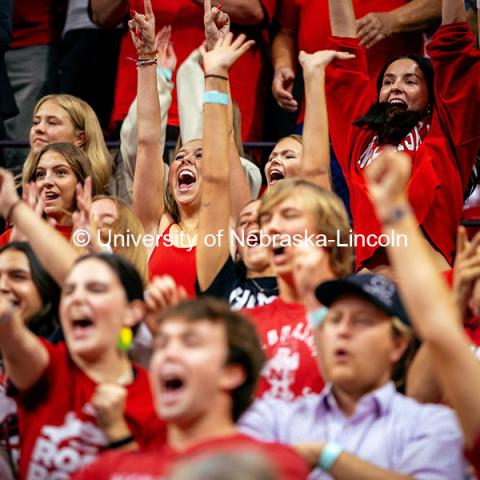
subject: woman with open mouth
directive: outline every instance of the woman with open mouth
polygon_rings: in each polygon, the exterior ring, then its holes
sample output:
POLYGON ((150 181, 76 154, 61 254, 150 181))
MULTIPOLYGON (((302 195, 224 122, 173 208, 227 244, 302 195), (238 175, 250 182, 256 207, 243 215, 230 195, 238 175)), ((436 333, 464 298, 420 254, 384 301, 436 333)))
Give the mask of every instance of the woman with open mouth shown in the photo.
MULTIPOLYGON (((86 178, 93 175, 92 165, 90 159, 80 148, 69 143, 47 144, 29 163, 25 164, 22 178, 24 189, 29 191, 29 204, 53 222, 57 230, 69 240, 72 233, 72 215, 76 208, 76 201, 75 190, 77 183, 84 184, 86 178)), ((14 229, 9 228, 0 237, 0 245, 6 245, 11 239, 14 229)), ((93 194, 100 193, 100 186, 93 180, 92 188, 93 194)), ((6 218, 8 223, 11 218, 6 218)))
MULTIPOLYGON (((22 321, 33 334, 53 340, 58 337, 58 324, 57 313, 60 296, 60 288, 44 269, 28 244, 12 242, 0 249, 0 293, 18 313, 22 321)), ((0 390, 0 478, 7 480, 13 480, 16 474, 19 449, 19 439, 17 409, 14 401, 7 396, 4 371, 3 359, 0 359, 0 376, 2 383, 0 390)))
MULTIPOLYGON (((66 341, 55 345, 40 339, 28 330, 19 311, 4 293, 0 294, 0 346, 10 384, 9 394, 15 398, 18 410, 20 430, 20 478, 38 478, 39 472, 46 478, 68 477, 95 458, 105 448, 137 448, 164 441, 164 426, 155 413, 146 371, 130 362, 127 351, 131 343, 132 331, 145 315, 146 309, 143 299, 143 284, 136 270, 122 258, 107 254, 91 254, 78 259, 66 279, 62 289, 59 312, 61 326, 66 341)), ((8 183, 3 182, 0 194, 0 212, 4 217, 10 209, 15 219, 29 214, 29 208, 23 203, 11 203, 15 197, 8 183)), ((2 171, 3 181, 9 173, 2 171)))
MULTIPOLYGON (((146 234, 155 235, 155 244, 149 260, 149 272, 150 278, 160 275, 168 275, 191 296, 195 296, 195 281, 196 277, 195 250, 197 243, 201 190, 203 186, 202 157, 202 139, 193 140, 183 145, 176 151, 174 160, 170 166, 166 189, 164 185, 164 172, 159 125, 161 117, 157 91, 155 60, 152 53, 155 49, 155 18, 151 10, 143 15, 135 12, 132 16, 129 25, 133 41, 139 55, 137 107, 138 117, 138 144, 133 191, 133 202, 135 211, 143 226, 146 234)), ((247 181, 243 177, 244 181, 236 185, 237 194, 240 199, 245 191, 246 197, 250 198, 247 181)), ((168 38, 163 43, 168 44, 168 38)))
MULTIPOLYGON (((371 234, 378 236, 382 231, 369 198, 364 178, 364 170, 374 163, 384 147, 388 147, 408 153, 412 160, 412 172, 409 184, 409 195, 413 210, 439 270, 450 270, 455 250, 456 230, 461 218, 464 199, 480 145, 478 126, 480 118, 478 79, 480 63, 474 36, 465 20, 464 7, 456 12, 451 7, 427 48, 430 59, 414 55, 397 58, 386 64, 377 79, 376 102, 372 104, 371 82, 367 71, 365 48, 358 44, 352 0, 330 0, 330 17, 333 36, 330 40, 330 48, 349 51, 355 54, 354 59, 341 63, 332 63, 327 75, 326 88, 332 144, 349 186, 354 229, 357 234, 363 236, 371 234)), ((364 268, 388 275, 393 275, 384 248, 374 244, 361 244, 356 247, 356 270, 364 268)))

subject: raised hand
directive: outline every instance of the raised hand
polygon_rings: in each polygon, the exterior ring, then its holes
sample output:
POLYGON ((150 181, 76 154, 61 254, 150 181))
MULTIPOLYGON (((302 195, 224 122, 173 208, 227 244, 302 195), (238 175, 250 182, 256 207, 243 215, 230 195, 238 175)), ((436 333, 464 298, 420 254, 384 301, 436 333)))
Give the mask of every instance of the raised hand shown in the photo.
POLYGON ((294 246, 293 277, 298 297, 308 310, 315 310, 321 306, 317 300, 315 294, 316 287, 321 283, 330 279, 326 277, 324 272, 329 272, 329 257, 325 249, 308 242, 294 246))
POLYGON ((301 51, 299 55, 299 61, 303 69, 304 75, 306 75, 320 71, 324 71, 327 66, 334 60, 347 60, 355 58, 354 54, 347 52, 341 52, 333 50, 322 50, 311 54, 301 51))
POLYGON ((211 0, 204 0, 204 27, 207 46, 207 51, 212 50, 215 46, 216 42, 221 38, 224 38, 230 31, 230 18, 228 14, 223 12, 216 6, 212 8, 211 4, 211 0))
POLYGON ((377 43, 392 35, 395 31, 395 14, 391 12, 373 12, 368 14, 356 21, 357 35, 361 39, 359 43, 367 48, 373 47, 377 43))
POLYGON ((226 75, 233 64, 247 51, 252 47, 255 42, 252 39, 247 41, 245 35, 241 34, 233 41, 233 33, 229 33, 223 38, 219 38, 213 50, 207 52, 204 46, 199 47, 203 57, 204 69, 206 74, 211 74, 226 75))
POLYGON ((178 287, 173 278, 167 275, 156 277, 149 283, 146 291, 145 300, 147 311, 144 322, 154 335, 157 327, 157 323, 156 319, 159 313, 166 309, 175 305, 181 301, 187 298, 187 294, 183 286, 178 287))
POLYGON ((377 216, 381 222, 388 221, 393 209, 400 206, 404 206, 408 204, 407 195, 407 187, 411 174, 411 159, 407 154, 394 151, 393 149, 385 149, 383 153, 370 164, 365 170, 365 175, 367 182, 370 198, 376 210, 377 216))
POLYGON ((13 205, 15 205, 20 199, 16 190, 13 175, 8 171, 4 169, 0 169, 0 215, 6 219, 13 205))
POLYGON ((150 0, 144 0, 144 5, 145 13, 144 15, 131 10, 131 18, 128 23, 129 28, 132 40, 136 48, 137 52, 153 52, 155 49, 155 18, 150 0))
POLYGON ((278 104, 282 108, 290 112, 295 112, 298 108, 298 103, 294 98, 292 93, 295 77, 295 71, 290 67, 281 67, 275 70, 272 86, 272 93, 278 104))
POLYGON ((155 40, 156 50, 158 51, 157 56, 157 66, 163 68, 170 70, 172 73, 175 69, 177 64, 177 59, 172 42, 170 41, 171 37, 171 26, 169 25, 163 27, 156 35, 155 40))
POLYGON ((76 186, 76 190, 77 210, 72 214, 73 228, 73 232, 80 230, 87 232, 84 237, 88 239, 88 242, 82 243, 82 248, 86 249, 90 252, 98 252, 102 250, 98 244, 98 238, 96 222, 91 218, 92 192, 92 184, 91 177, 87 177, 83 186, 79 183, 76 186))
MULTIPOLYGON (((460 226, 458 230, 457 239, 457 247, 453 278, 453 289, 456 302, 463 319, 468 307, 472 303, 477 310, 480 303, 479 293, 477 286, 480 275, 480 232, 477 233, 471 241, 469 241, 464 227, 460 226)), ((478 311, 473 313, 478 316, 478 311)))
MULTIPOLYGON (((38 217, 42 217, 45 205, 45 200, 43 196, 38 197, 35 182, 31 182, 23 185, 22 200, 36 213, 38 217)), ((22 233, 15 227, 14 227, 11 234, 10 239, 11 242, 25 242, 29 239, 22 233)), ((49 223, 54 219, 48 219, 49 223)))

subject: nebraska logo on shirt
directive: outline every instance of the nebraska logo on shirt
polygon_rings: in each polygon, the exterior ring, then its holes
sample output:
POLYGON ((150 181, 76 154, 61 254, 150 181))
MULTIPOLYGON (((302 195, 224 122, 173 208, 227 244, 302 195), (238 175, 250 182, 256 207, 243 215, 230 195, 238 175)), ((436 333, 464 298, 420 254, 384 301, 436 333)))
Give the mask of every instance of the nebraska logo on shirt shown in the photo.
MULTIPOLYGON (((302 362, 300 351, 302 343, 304 349, 308 351, 311 357, 315 357, 315 348, 312 333, 307 324, 303 322, 300 322, 294 326, 290 325, 282 326, 280 332, 276 329, 272 329, 266 332, 267 343, 266 348, 270 350, 272 346, 277 347, 271 359, 267 361, 261 373, 262 376, 268 385, 268 389, 264 394, 265 396, 289 401, 297 396, 293 389, 297 379, 297 374, 302 362)), ((307 395, 311 390, 307 388, 302 391, 302 395, 307 395)))
POLYGON ((68 412, 65 418, 64 424, 60 426, 43 426, 34 446, 26 480, 68 480, 71 474, 95 459, 100 448, 106 445, 106 438, 103 432, 92 422, 79 419, 74 412, 68 412))

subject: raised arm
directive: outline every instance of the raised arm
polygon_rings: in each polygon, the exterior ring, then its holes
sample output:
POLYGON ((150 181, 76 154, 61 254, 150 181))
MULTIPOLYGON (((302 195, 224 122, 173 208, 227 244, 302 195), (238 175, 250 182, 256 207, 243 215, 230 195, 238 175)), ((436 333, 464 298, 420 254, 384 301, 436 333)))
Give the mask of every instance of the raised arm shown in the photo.
MULTIPOLYGON (((480 278, 480 233, 476 234, 472 241, 468 240, 465 228, 460 226, 457 237, 457 245, 453 279, 453 295, 461 318, 467 320, 469 315, 468 308, 470 302, 474 295, 475 286, 480 278)), ((407 385, 407 394, 419 401, 426 403, 433 403, 441 401, 445 395, 439 382, 429 345, 424 344, 416 355, 408 372, 407 385)))
POLYGON ((228 160, 229 139, 227 106, 228 100, 228 71, 237 60, 244 53, 253 45, 253 41, 245 42, 245 36, 241 35, 233 42, 233 34, 229 33, 224 37, 219 39, 214 49, 207 53, 202 47, 204 62, 206 85, 206 99, 204 113, 203 162, 203 175, 202 196, 199 221, 199 237, 196 251, 197 271, 197 277, 201 291, 207 289, 229 256, 229 224, 231 213, 229 181, 230 177, 230 164, 228 160), (223 236, 216 241, 214 246, 206 246, 205 236, 223 231, 223 236), (209 101, 207 96, 213 96, 209 101))
POLYGON ((146 233, 151 233, 155 231, 165 210, 164 197, 164 165, 162 156, 161 135, 158 127, 161 121, 161 116, 156 79, 155 42, 155 21, 150 0, 144 0, 145 16, 136 12, 129 22, 131 36, 138 53, 139 59, 137 63, 138 73, 137 109, 138 115, 138 144, 133 189, 133 204, 134 210, 142 224, 146 233))
POLYGON ((301 176, 310 181, 326 189, 331 191, 330 158, 328 121, 325 92, 325 69, 332 60, 336 59, 340 60, 354 58, 353 54, 326 50, 312 54, 300 53, 299 60, 303 69, 305 88, 306 105, 303 138, 303 150, 301 168, 301 176))
POLYGON ((466 437, 467 445, 471 446, 480 429, 480 411, 479 407, 480 389, 480 366, 470 351, 469 342, 461 326, 461 317, 455 301, 444 280, 438 273, 424 238, 420 232, 414 215, 408 203, 406 189, 410 177, 411 161, 407 155, 388 151, 378 158, 366 171, 370 195, 385 234, 394 235, 402 235, 405 240, 387 248, 388 254, 397 274, 401 292, 411 320, 418 334, 430 349, 438 377, 446 393, 447 398, 456 411, 466 437))
MULTIPOLYGON (((170 38, 170 27, 165 26, 156 34, 156 44, 159 51, 157 54, 157 88, 161 109, 161 119, 159 127, 160 131, 161 144, 160 148, 163 153, 165 147, 168 112, 172 98, 173 83, 171 81, 171 73, 175 70, 176 64, 176 56, 170 38)), ((120 133, 120 149, 124 166, 124 175, 130 201, 133 201, 133 184, 136 165, 136 157, 138 145, 137 104, 137 97, 130 106, 127 116, 123 121, 120 133)))
MULTIPOLYGON (((0 295, 0 349, 7 374, 17 388, 21 390, 26 390, 32 386, 38 381, 48 364, 48 352, 37 337, 28 330, 18 312, 4 295, 0 295)), ((9 220, 13 220, 24 213, 28 216, 32 215, 37 222, 44 223, 29 207, 20 200, 16 191, 12 174, 6 170, 0 169, 0 215, 9 220)), ((40 236, 45 234, 40 231, 35 234, 40 236)))
POLYGON ((353 7, 352 0, 329 0, 329 4, 330 20, 332 35, 336 36, 353 38, 357 36, 356 32, 355 15, 353 7))
POLYGON ((272 84, 272 91, 273 95, 280 107, 288 111, 295 112, 298 108, 298 103, 294 98, 292 94, 296 71, 298 50, 297 44, 297 40, 299 16, 298 8, 293 1, 281 1, 278 16, 278 20, 280 24, 280 29, 274 38, 272 45, 272 61, 274 72, 274 76, 272 84))
POLYGON ((41 263, 56 282, 61 285, 76 259, 79 255, 68 241, 54 228, 44 220, 40 216, 18 197, 12 174, 4 170, 0 170, 1 189, 0 196, 0 214, 14 224, 17 229, 23 234, 41 263))
POLYGON ((98 26, 106 28, 113 28, 125 19, 128 13, 129 7, 129 0, 89 0, 89 8, 92 21, 98 26))
POLYGON ((21 391, 27 390, 36 384, 41 377, 48 365, 49 359, 48 351, 38 338, 34 334, 28 330, 20 316, 14 309, 7 298, 0 294, 0 350, 7 375, 17 389, 21 391))

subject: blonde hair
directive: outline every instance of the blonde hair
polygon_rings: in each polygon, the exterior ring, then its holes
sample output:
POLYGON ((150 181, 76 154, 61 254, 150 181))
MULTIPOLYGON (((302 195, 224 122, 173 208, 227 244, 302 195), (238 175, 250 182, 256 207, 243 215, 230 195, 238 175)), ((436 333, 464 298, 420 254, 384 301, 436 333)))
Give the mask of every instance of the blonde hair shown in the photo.
MULTIPOLYGON (((117 210, 117 215, 110 228, 112 235, 112 239, 115 235, 119 235, 125 239, 127 234, 136 239, 143 238, 144 232, 143 226, 129 205, 117 197, 105 195, 98 195, 93 198, 92 203, 98 200, 107 199, 114 202, 117 210)), ((148 282, 148 258, 146 249, 142 241, 136 245, 130 241, 120 245, 114 249, 114 253, 128 260, 136 269, 140 276, 145 287, 148 282)))
POLYGON ((322 234, 328 239, 329 261, 330 266, 335 275, 342 277, 352 273, 353 265, 353 251, 349 241, 350 228, 349 219, 344 204, 337 195, 305 180, 298 178, 290 178, 277 183, 270 187, 262 197, 258 215, 260 225, 263 216, 268 213, 276 206, 293 195, 298 195, 303 208, 311 213, 315 219, 317 231, 322 234))
MULTIPOLYGON (((106 191, 109 183, 112 171, 112 159, 106 145, 101 127, 96 114, 88 103, 74 96, 65 94, 53 94, 42 97, 36 104, 33 115, 35 115, 43 104, 48 101, 52 101, 65 110, 69 116, 76 132, 83 132, 85 136, 85 142, 81 147, 90 159, 92 166, 92 178, 101 191, 106 191)), ((31 150, 25 162, 25 169, 34 159, 35 155, 31 150)))
POLYGON ((303 136, 298 134, 291 134, 287 136, 285 136, 283 137, 278 140, 275 145, 276 146, 281 142, 290 139, 292 139, 296 141, 301 145, 303 146, 303 136))

